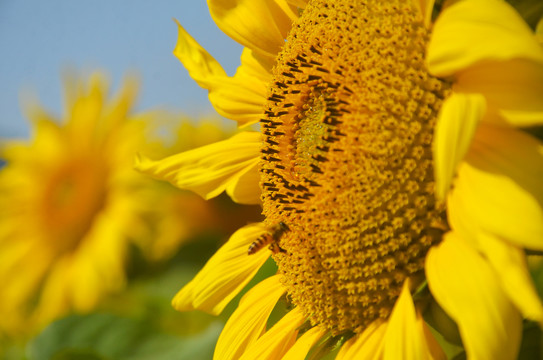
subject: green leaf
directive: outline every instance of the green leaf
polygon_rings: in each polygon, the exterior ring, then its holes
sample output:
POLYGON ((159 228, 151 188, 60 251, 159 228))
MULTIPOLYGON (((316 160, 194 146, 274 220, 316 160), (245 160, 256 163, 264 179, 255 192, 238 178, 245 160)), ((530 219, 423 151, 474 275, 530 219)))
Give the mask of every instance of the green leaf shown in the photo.
POLYGON ((213 323, 203 331, 189 336, 181 337, 164 333, 147 321, 142 321, 109 314, 91 314, 87 315, 72 315, 54 322, 48 327, 28 345, 29 360, 66 360, 70 359, 93 360, 163 360, 188 358, 193 359, 211 359, 215 343, 222 328, 222 323, 213 323))

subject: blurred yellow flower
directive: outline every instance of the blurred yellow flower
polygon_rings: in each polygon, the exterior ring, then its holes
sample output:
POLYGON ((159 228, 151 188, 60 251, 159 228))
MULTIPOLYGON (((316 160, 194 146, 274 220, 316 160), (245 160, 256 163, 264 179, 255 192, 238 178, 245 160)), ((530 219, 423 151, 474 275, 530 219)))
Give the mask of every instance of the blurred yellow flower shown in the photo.
MULTIPOLYGON (((151 112, 139 115, 130 114, 138 88, 136 80, 128 77, 115 99, 107 101, 107 82, 104 74, 94 73, 87 83, 71 77, 66 83, 66 107, 63 121, 55 119, 34 103, 25 109, 32 121, 33 135, 30 141, 16 140, 4 141, 0 156, 7 163, 0 171, 0 281, 2 288, 0 299, 0 335, 18 336, 30 333, 40 326, 70 311, 83 312, 93 309, 106 294, 122 289, 126 282, 125 269, 130 246, 137 244, 148 259, 154 261, 167 258, 174 254, 184 239, 212 223, 217 216, 210 205, 195 195, 152 180, 133 170, 134 159, 138 151, 165 156, 172 153, 158 143, 158 128, 162 114, 151 112)), ((192 136, 185 135, 185 144, 173 143, 170 148, 179 150, 186 146, 199 146, 218 139, 223 134, 216 125, 204 125, 201 129, 203 137, 195 134, 196 128, 185 119, 177 130, 192 136)))
POLYGON ((515 359, 520 345, 523 316, 543 324, 543 307, 527 270, 524 249, 543 250, 543 146, 538 140, 516 128, 543 124, 543 51, 534 34, 510 5, 500 0, 463 0, 450 2, 432 23, 433 1, 277 0, 208 1, 211 15, 221 30, 245 47, 237 73, 229 78, 221 67, 180 25, 176 55, 199 85, 209 90, 210 100, 219 113, 244 125, 260 122, 261 132, 244 131, 226 140, 154 162, 142 157, 138 169, 211 199, 225 190, 237 203, 262 204, 265 221, 240 228, 172 302, 178 310, 200 309, 217 314, 240 292, 271 255, 277 264, 279 272, 251 288, 227 323, 214 351, 217 359, 304 359, 310 350, 319 355, 340 346, 337 359, 397 358, 444 358, 444 354, 421 316, 430 295, 424 288, 425 277, 433 297, 457 324, 469 358, 515 359), (270 329, 266 328, 270 313, 285 293, 292 309, 270 329))
MULTIPOLYGON (((229 213, 232 204, 220 199, 214 202, 206 202, 200 197, 189 191, 183 191, 164 182, 149 181, 146 186, 140 188, 138 202, 133 205, 138 207, 141 215, 141 221, 131 228, 131 236, 142 250, 143 255, 150 261, 160 261, 167 260, 176 253, 183 240, 189 238, 194 234, 209 231, 227 232, 231 226, 224 223, 224 216, 229 214, 231 223, 238 224, 229 213)), ((154 158, 159 158, 196 147, 205 145, 218 141, 226 136, 227 132, 215 122, 203 119, 197 124, 193 124, 190 119, 184 118, 161 112, 153 114, 153 124, 157 136, 147 137, 147 142, 137 150, 136 156, 141 153, 154 158)), ((254 213, 254 209, 250 209, 249 213, 254 213)), ((249 215, 254 218, 254 214, 249 215)))

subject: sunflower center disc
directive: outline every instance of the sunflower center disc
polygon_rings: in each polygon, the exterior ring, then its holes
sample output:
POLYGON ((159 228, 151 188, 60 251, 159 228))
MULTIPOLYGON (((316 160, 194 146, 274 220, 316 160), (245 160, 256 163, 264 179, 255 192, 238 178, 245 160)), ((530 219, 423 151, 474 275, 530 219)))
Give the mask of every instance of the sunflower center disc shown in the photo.
POLYGON ((310 319, 313 324, 324 326, 334 334, 350 331, 361 332, 372 320, 388 317, 405 279, 422 271, 427 250, 440 239, 446 224, 444 209, 435 203, 431 145, 437 113, 449 90, 447 84, 429 75, 424 65, 425 48, 429 35, 418 12, 405 1, 336 1, 316 0, 309 4, 293 27, 277 60, 264 117, 261 121, 265 142, 262 152, 261 181, 266 222, 270 227, 282 222, 289 227, 277 241, 282 250, 274 255, 290 298, 310 319))
POLYGON ((53 244, 61 251, 71 251, 75 249, 85 234, 91 227, 96 215, 104 205, 106 201, 107 184, 103 181, 106 177, 104 168, 98 159, 88 156, 78 156, 74 155, 73 158, 66 158, 64 163, 45 177, 46 190, 43 195, 40 205, 44 231, 48 232, 50 237, 55 240, 53 244))

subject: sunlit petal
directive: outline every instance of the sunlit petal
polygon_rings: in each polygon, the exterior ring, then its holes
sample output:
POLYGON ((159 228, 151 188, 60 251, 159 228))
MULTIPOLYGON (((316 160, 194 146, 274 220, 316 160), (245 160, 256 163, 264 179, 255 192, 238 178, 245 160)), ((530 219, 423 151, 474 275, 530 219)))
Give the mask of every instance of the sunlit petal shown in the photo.
POLYGON ((493 267, 496 272, 504 290, 513 302, 526 318, 543 323, 543 308, 527 267, 526 258, 523 250, 504 241, 494 236, 481 232, 478 238, 478 247, 493 267))
POLYGON ((307 4, 309 0, 287 0, 288 3, 292 5, 297 6, 303 9, 307 4))
POLYGON ((413 0, 414 5, 416 6, 424 20, 425 26, 430 27, 433 8, 434 6, 435 0, 413 0))
POLYGON ((257 176, 257 165, 260 160, 261 134, 257 132, 242 132, 229 139, 171 156, 156 162, 140 155, 136 160, 136 169, 161 180, 165 180, 180 188, 193 191, 207 199, 220 195, 225 190, 236 201, 247 204, 256 204, 260 202, 260 189, 257 176))
POLYGON ((455 176, 458 165, 463 159, 470 146, 477 127, 484 114, 485 108, 485 100, 480 94, 465 94, 453 93, 444 103, 441 109, 435 131, 433 146, 434 168, 436 183, 436 196, 443 201, 450 188, 454 176, 455 176))
POLYGON ((208 4, 212 18, 221 30, 237 42, 259 53, 267 56, 274 57, 280 51, 287 33, 291 28, 293 19, 296 17, 294 10, 286 6, 281 6, 280 2, 286 4, 285 0, 208 0, 208 4))
POLYGON ((318 326, 315 326, 307 331, 302 335, 282 358, 282 360, 304 360, 313 346, 327 333, 327 330, 318 326))
POLYGON ((183 64, 188 71, 190 76, 203 88, 210 89, 218 82, 227 77, 226 73, 222 67, 204 48, 200 46, 192 36, 191 37, 176 19, 178 27, 178 38, 173 53, 183 64))
POLYGON ((427 53, 428 68, 433 75, 441 77, 447 77, 458 73, 473 65, 491 60, 500 61, 521 58, 543 64, 543 50, 539 45, 531 30, 520 16, 507 2, 499 0, 462 0, 454 2, 443 10, 434 25, 427 53))
POLYGON ((241 300, 235 312, 231 315, 224 328, 217 342, 214 355, 214 359, 228 360, 231 359, 239 359, 248 346, 255 342, 265 331, 268 318, 280 297, 284 294, 285 288, 280 284, 278 274, 262 281, 251 289, 241 300))
POLYGON ((268 83, 271 81, 271 68, 274 64, 269 62, 264 58, 246 47, 242 52, 241 61, 241 65, 239 66, 235 75, 224 79, 210 90, 209 97, 210 101, 216 110, 222 115, 230 119, 237 121, 239 125, 248 125, 259 121, 262 111, 263 104, 267 98, 268 83))
POLYGON ((411 359, 416 360, 421 359, 430 359, 431 355, 423 329, 420 325, 419 318, 421 314, 417 314, 409 289, 408 282, 406 281, 401 292, 400 296, 397 300, 392 313, 389 319, 384 339, 384 354, 383 359, 411 359))
POLYGON ((522 318, 501 287, 501 283, 496 273, 485 260, 454 233, 447 233, 439 246, 430 249, 426 261, 426 274, 430 289, 436 300, 458 325, 467 352, 468 358, 509 359, 515 359, 519 349, 522 330, 522 318))
POLYGON ((374 321, 359 335, 353 337, 343 344, 335 360, 373 359, 380 359, 383 355, 385 340, 385 334, 389 323, 380 321, 374 321))
MULTIPOLYGON (((498 120, 518 127, 533 126, 543 124, 543 63, 537 63, 520 59, 505 61, 493 62, 472 66, 459 74, 455 85, 456 91, 468 93, 480 93, 486 97, 488 108, 502 116, 498 120)), ((496 121, 495 117, 489 120, 496 121)))
POLYGON ((426 323, 420 311, 417 311, 417 323, 420 331, 423 335, 425 339, 425 343, 427 347, 428 355, 429 358, 435 360, 446 360, 447 358, 446 354, 441 346, 435 338, 431 331, 429 327, 426 323))
POLYGON ((255 359, 264 360, 281 359, 284 355, 294 344, 300 327, 306 319, 300 309, 295 308, 282 317, 278 322, 247 349, 240 359, 241 360, 255 359))
POLYGON ((473 234, 483 231, 523 248, 543 249, 543 188, 540 183, 543 176, 543 144, 526 133, 507 128, 484 124, 479 127, 465 162, 458 168, 458 177, 448 200, 449 216, 453 228, 473 234))
POLYGON ((249 246, 266 230, 261 224, 253 224, 244 227, 235 232, 230 238, 213 256, 195 278, 179 291, 173 300, 172 305, 179 311, 199 309, 214 314, 219 314, 224 308, 245 286, 253 277, 270 255, 270 251, 266 249, 251 255, 247 253, 249 246))

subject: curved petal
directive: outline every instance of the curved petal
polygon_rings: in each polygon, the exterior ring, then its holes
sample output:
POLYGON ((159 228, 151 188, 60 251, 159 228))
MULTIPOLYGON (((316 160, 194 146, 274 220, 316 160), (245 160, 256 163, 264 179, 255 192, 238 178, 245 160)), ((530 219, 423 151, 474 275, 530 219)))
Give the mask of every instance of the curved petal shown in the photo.
POLYGON ((175 21, 178 26, 178 38, 173 53, 185 67, 191 77, 203 88, 210 90, 218 83, 227 78, 227 74, 219 63, 186 32, 179 22, 176 19, 175 21))
POLYGON ((543 324, 543 306, 534 285, 527 267, 526 258, 524 251, 491 235, 484 233, 480 233, 477 241, 480 251, 487 259, 496 272, 504 290, 512 301, 525 317, 543 324))
POLYGON ((247 125, 258 122, 263 112, 263 107, 267 97, 268 84, 271 80, 271 68, 274 63, 269 63, 249 49, 245 47, 241 57, 241 64, 238 68, 236 74, 232 77, 227 77, 209 91, 209 97, 210 101, 216 110, 222 115, 230 119, 237 121, 240 126, 247 125))
MULTIPOLYGON (((33 151, 29 151, 27 144, 19 140, 9 140, 1 144, 0 155, 6 162, 14 164, 23 164, 37 168, 39 163, 42 162, 47 164, 56 162, 65 155, 66 150, 65 141, 65 132, 54 119, 48 116, 43 110, 39 109, 37 105, 33 106, 25 104, 26 111, 25 115, 31 116, 32 125, 34 134, 39 134, 39 136, 33 135, 33 146, 40 149, 40 157, 38 160, 33 151), (14 159, 18 159, 16 163, 14 159)), ((5 176, 6 179, 12 178, 16 173, 9 176, 5 176)), ((8 167, 2 167, 3 172, 7 171, 8 167)))
POLYGON ((343 344, 335 360, 373 359, 381 359, 383 354, 384 339, 388 323, 381 321, 374 321, 359 335, 353 337, 343 344))
POLYGON ((135 168, 140 171, 158 179, 165 180, 180 188, 193 191, 206 199, 213 198, 225 191, 236 201, 247 204, 258 204, 260 200, 259 178, 257 174, 260 159, 261 137, 260 132, 242 132, 226 140, 174 155, 158 161, 153 161, 138 154, 136 161, 135 168))
POLYGON ((245 170, 239 173, 235 181, 230 181, 226 188, 226 192, 233 201, 240 204, 256 204, 260 203, 260 188, 258 184, 260 180, 259 161, 254 161, 252 166, 248 166, 245 170))
POLYGON ((208 4, 212 18, 220 29, 230 37, 239 43, 265 56, 275 57, 284 43, 286 36, 292 25, 292 22, 297 16, 295 9, 288 6, 284 0, 208 0, 208 4))
POLYGON ((510 128, 494 126, 481 123, 465 162, 460 165, 454 189, 448 198, 449 218, 453 229, 470 233, 471 237, 476 238, 479 231, 483 231, 505 240, 520 247, 543 250, 543 188, 540 183, 543 178, 543 145, 536 139, 525 133, 510 128))
POLYGON ((248 248, 266 229, 260 224, 251 224, 236 231, 230 238, 211 258, 197 275, 177 293, 172 302, 173 307, 180 311, 193 310, 197 309, 218 315, 224 308, 247 284, 270 256, 270 251, 263 250, 248 256, 248 248))
POLYGON ((434 134, 433 148, 434 168, 436 187, 436 195, 440 200, 444 200, 449 190, 458 165, 462 161, 470 146, 478 124, 485 112, 485 98, 479 94, 469 94, 453 93, 450 97, 446 99, 440 111, 434 134))
POLYGON ((384 360, 405 359, 419 360, 432 358, 429 344, 426 341, 426 335, 423 328, 420 324, 420 321, 424 322, 416 311, 413 302, 407 280, 403 286, 402 291, 395 305, 391 315, 388 321, 388 325, 384 337, 384 360))
POLYGON ((241 64, 233 77, 229 77, 219 63, 188 34, 176 20, 178 27, 178 40, 173 53, 178 58, 188 71, 190 76, 197 82, 199 86, 209 91, 209 100, 219 114, 233 120, 237 121, 242 125, 258 122, 266 96, 267 86, 273 61, 265 57, 256 55, 249 48, 242 51, 241 64))
POLYGON ((413 3, 415 6, 419 11, 422 17, 427 28, 430 28, 433 9, 435 1, 436 0, 413 0, 413 3))
POLYGON ((135 74, 128 74, 123 80, 122 86, 119 90, 114 99, 105 107, 103 115, 103 122, 99 128, 98 131, 102 138, 106 138, 111 135, 114 129, 118 127, 130 117, 130 112, 136 101, 140 86, 140 82, 138 76, 135 74))
POLYGON ((425 321, 420 311, 417 311, 417 322, 419 329, 423 335, 425 339, 425 343, 427 347, 428 357, 433 360, 446 360, 447 358, 446 354, 441 346, 437 341, 425 321))
POLYGON ((309 0, 287 0, 287 4, 288 3, 295 6, 299 7, 303 9, 306 7, 309 0))
POLYGON ((543 124, 543 63, 537 63, 521 59, 474 65, 459 74, 455 85, 455 90, 470 93, 480 93, 485 96, 489 108, 501 115, 500 119, 514 126, 525 127, 543 124))
POLYGON ((69 137, 73 137, 75 147, 85 148, 91 146, 92 142, 96 141, 93 136, 89 136, 89 134, 97 135, 98 125, 101 121, 102 114, 106 100, 106 96, 108 88, 108 79, 105 74, 96 72, 89 77, 88 85, 82 81, 78 82, 78 96, 68 114, 69 119, 65 126, 65 130, 69 137))
POLYGON ((518 58, 528 59, 543 64, 543 51, 529 27, 515 10, 503 0, 462 0, 456 2, 444 9, 434 24, 433 31, 428 47, 427 54, 428 69, 434 76, 445 77, 453 75, 475 64, 485 61, 500 61, 518 58))
POLYGON ((240 360, 256 359, 263 360, 281 359, 284 355, 292 346, 295 343, 299 328, 304 322, 307 319, 299 308, 295 308, 288 313, 246 350, 240 360))
POLYGON ((540 45, 543 47, 543 17, 541 17, 536 26, 536 30, 535 31, 536 37, 540 45))
POLYGON ((436 300, 458 325, 468 357, 475 359, 515 359, 519 349, 522 330, 522 318, 502 289, 497 275, 486 261, 454 233, 449 232, 444 237, 443 241, 436 247, 431 248, 426 259, 426 274, 430 289, 436 300))
POLYGON ((265 331, 268 318, 280 297, 284 294, 285 289, 279 281, 279 276, 275 275, 262 281, 256 285, 244 295, 235 311, 228 320, 218 339, 214 354, 214 359, 228 360, 231 359, 238 359, 242 355, 246 348, 256 341, 265 331))
POLYGON ((282 360, 304 360, 311 349, 328 331, 318 326, 314 326, 302 335, 282 358, 282 360))
MULTIPOLYGON (((240 73, 244 76, 255 78, 259 80, 266 85, 271 82, 272 78, 272 69, 275 64, 275 58, 271 61, 267 58, 260 55, 248 48, 244 48, 240 59, 241 61, 241 66, 237 70, 236 74, 240 73)), ((265 92, 262 98, 267 99, 265 92)))

